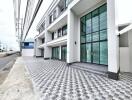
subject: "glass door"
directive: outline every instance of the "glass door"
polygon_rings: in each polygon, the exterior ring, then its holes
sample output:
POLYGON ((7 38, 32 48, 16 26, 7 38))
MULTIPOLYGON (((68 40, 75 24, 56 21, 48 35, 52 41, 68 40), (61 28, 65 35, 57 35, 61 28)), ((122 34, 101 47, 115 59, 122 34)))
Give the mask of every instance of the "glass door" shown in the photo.
POLYGON ((66 61, 67 57, 67 46, 62 46, 61 49, 61 60, 62 60, 66 61))

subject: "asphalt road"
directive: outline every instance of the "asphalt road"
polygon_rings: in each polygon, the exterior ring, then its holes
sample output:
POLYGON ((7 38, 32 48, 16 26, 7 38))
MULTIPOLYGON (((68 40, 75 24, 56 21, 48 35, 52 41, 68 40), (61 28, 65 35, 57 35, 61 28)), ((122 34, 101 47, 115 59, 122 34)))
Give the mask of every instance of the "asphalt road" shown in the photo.
POLYGON ((6 66, 10 61, 15 60, 16 56, 17 57, 19 56, 16 54, 15 54, 1 58, 0 59, 0 70, 6 66))

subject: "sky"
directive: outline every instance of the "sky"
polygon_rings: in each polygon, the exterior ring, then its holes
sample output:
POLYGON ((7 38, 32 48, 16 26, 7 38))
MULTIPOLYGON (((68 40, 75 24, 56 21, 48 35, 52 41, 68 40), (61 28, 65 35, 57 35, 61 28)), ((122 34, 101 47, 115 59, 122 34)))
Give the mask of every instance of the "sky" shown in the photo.
MULTIPOLYGON (((13 0, 0 0, 0 41, 2 41, 2 42, 7 44, 9 47, 10 48, 17 50, 19 49, 17 40, 15 32, 14 15, 13 0)), ((131 14, 132 6, 132 0, 118 0, 118 13, 119 19, 118 17, 119 24, 125 23, 132 22, 132 12, 131 14)), ((34 38, 34 37, 37 33, 36 29, 36 25, 37 25, 39 21, 42 17, 44 13, 47 9, 50 4, 53 0, 43 0, 43 2, 39 11, 37 15, 31 28, 27 37, 28 38, 34 38)), ((21 0, 23 1, 25 0, 21 0)))
POLYGON ((14 15, 13 4, 13 0, 0 0, 0 41, 5 44, 7 44, 9 48, 16 50, 18 50, 18 43, 16 41, 15 31, 14 20, 14 15))

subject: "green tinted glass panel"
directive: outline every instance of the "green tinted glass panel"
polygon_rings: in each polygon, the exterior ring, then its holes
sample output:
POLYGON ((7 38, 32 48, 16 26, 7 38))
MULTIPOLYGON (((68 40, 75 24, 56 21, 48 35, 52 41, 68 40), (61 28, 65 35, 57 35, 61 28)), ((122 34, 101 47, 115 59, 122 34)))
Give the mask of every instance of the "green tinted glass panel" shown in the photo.
POLYGON ((102 30, 104 31, 100 31, 100 40, 106 40, 107 38, 107 30, 102 30))
POLYGON ((93 41, 99 41, 99 32, 94 32, 96 33, 92 33, 93 39, 93 41))
POLYGON ((99 42, 95 42, 94 44, 93 42, 93 52, 92 50, 93 56, 93 63, 99 64, 99 42))
POLYGON ((91 42, 91 34, 87 34, 86 37, 86 42, 91 42))
POLYGON ((81 36, 81 43, 85 43, 86 39, 86 36, 81 36))
POLYGON ((86 44, 82 44, 81 47, 81 61, 85 62, 86 60, 86 44))
POLYGON ((99 30, 99 22, 98 9, 92 12, 92 32, 100 31, 99 30))
POLYGON ((82 24, 83 22, 85 25, 85 16, 80 19, 82 24))
POLYGON ((67 47, 65 46, 64 45, 61 49, 61 58, 62 60, 66 60, 67 56, 67 47))
POLYGON ((86 25, 82 23, 81 24, 81 35, 85 35, 86 27, 86 25))
POLYGON ((100 64, 108 65, 108 52, 107 41, 103 41, 105 42, 100 42, 100 64))
POLYGON ((91 33, 91 13, 87 15, 86 16, 86 34, 91 33))
POLYGON ((108 28, 107 27, 107 9, 106 5, 103 5, 103 6, 99 8, 100 15, 99 13, 100 21, 100 30, 108 28))
POLYGON ((86 46, 86 60, 87 62, 91 62, 91 43, 87 43, 86 46))
POLYGON ((106 4, 101 6, 100 7, 84 16, 79 20, 81 20, 80 24, 81 30, 81 38, 80 36, 81 42, 81 61, 86 62, 94 63, 99 64, 103 64, 107 65, 108 63, 108 56, 107 51, 108 53, 107 47, 108 49, 107 44, 107 6, 106 4))
POLYGON ((59 47, 56 47, 52 48, 52 57, 56 59, 59 59, 59 47))

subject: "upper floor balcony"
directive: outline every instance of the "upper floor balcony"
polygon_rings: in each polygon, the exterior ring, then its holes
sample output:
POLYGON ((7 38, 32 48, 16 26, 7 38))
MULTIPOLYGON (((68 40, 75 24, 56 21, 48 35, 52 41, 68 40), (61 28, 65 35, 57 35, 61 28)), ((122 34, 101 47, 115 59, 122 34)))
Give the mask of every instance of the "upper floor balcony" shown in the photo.
POLYGON ((65 43, 66 45, 67 37, 67 25, 64 25, 64 26, 51 33, 52 39, 52 40, 47 43, 49 45, 47 46, 57 45, 64 44, 65 43))
POLYGON ((45 29, 45 22, 43 22, 40 26, 38 30, 39 34, 41 34, 45 29))
POLYGON ((49 21, 49 25, 48 26, 54 22, 57 18, 65 12, 68 7, 68 6, 71 2, 72 1, 74 0, 60 0, 56 7, 54 8, 48 16, 49 18, 48 17, 49 21))

